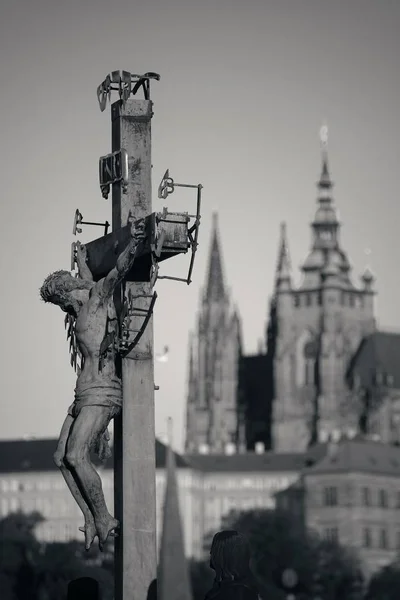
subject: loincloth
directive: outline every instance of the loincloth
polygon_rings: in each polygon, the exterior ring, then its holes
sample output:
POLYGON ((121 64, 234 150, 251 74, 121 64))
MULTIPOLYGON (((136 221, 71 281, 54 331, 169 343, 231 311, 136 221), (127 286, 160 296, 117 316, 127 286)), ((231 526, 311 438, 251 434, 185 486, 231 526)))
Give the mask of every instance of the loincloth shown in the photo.
POLYGON ((122 394, 121 385, 114 381, 112 385, 108 384, 98 384, 92 382, 85 385, 78 386, 75 390, 75 399, 68 410, 68 414, 75 418, 77 417, 83 407, 97 406, 109 408, 112 414, 111 419, 119 413, 122 406, 122 394))

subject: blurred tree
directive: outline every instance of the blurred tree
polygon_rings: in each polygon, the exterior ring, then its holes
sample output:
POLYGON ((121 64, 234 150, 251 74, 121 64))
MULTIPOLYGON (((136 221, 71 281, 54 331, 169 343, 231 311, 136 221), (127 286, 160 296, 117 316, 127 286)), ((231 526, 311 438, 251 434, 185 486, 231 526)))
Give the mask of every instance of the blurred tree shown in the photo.
POLYGON ((97 548, 93 547, 89 552, 85 552, 83 543, 79 542, 41 544, 35 539, 34 528, 44 519, 37 513, 28 514, 17 513, 12 514, 0 521, 0 580, 1 600, 62 600, 66 597, 68 581, 85 576, 95 578, 99 582, 103 600, 112 600, 113 592, 112 554, 110 559, 110 551, 101 554, 97 548))
MULTIPOLYGON (((302 523, 291 514, 280 510, 256 510, 245 512, 233 511, 222 520, 221 529, 235 529, 248 536, 253 552, 252 566, 257 586, 263 598, 267 600, 284 600, 290 592, 299 600, 319 597, 325 600, 335 600, 343 598, 347 600, 360 600, 363 596, 363 579, 359 562, 351 552, 335 543, 321 540, 315 535, 306 531, 302 523), (285 569, 291 569, 295 571, 298 581, 290 588, 284 585, 282 578, 285 569)), ((192 582, 195 600, 201 600, 203 577, 201 567, 196 565, 196 575, 192 570, 192 582)), ((208 555, 213 533, 206 534, 204 550, 208 555)), ((208 559, 205 559, 203 569, 208 570, 208 559)))
POLYGON ((39 513, 35 512, 27 515, 16 513, 10 515, 0 521, 0 574, 5 586, 6 592, 2 592, 2 599, 7 600, 27 600, 34 597, 33 592, 36 585, 37 571, 36 566, 40 553, 40 545, 35 538, 34 529, 43 519, 39 513))
POLYGON ((393 564, 383 568, 372 577, 369 583, 365 597, 365 600, 398 600, 400 587, 400 564, 397 562, 393 564))

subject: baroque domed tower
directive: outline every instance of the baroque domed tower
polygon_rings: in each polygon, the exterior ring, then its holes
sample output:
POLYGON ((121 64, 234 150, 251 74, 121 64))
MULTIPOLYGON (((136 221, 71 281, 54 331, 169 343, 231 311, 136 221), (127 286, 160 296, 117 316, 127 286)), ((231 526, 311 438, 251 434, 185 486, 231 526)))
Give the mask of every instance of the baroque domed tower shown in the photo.
POLYGON ((295 289, 291 277, 286 229, 282 227, 274 295, 274 327, 268 326, 275 331, 273 363, 274 392, 273 405, 273 431, 274 449, 278 451, 301 451, 319 439, 324 439, 334 431, 343 429, 349 417, 349 392, 347 388, 345 374, 351 357, 364 337, 375 329, 373 300, 374 292, 370 281, 362 278, 362 287, 356 287, 351 281, 351 266, 340 242, 340 224, 332 195, 333 184, 329 174, 327 150, 327 127, 322 127, 321 132, 322 160, 321 176, 317 184, 318 192, 316 214, 311 224, 312 240, 311 249, 301 269, 302 277, 300 286, 295 289))

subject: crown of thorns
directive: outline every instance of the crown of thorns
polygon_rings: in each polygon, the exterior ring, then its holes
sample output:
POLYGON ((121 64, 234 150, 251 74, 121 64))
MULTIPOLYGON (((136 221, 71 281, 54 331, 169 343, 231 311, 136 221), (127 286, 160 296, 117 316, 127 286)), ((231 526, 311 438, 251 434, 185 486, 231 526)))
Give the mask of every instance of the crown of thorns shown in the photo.
POLYGON ((59 270, 48 275, 40 289, 40 297, 45 302, 52 302, 56 297, 58 298, 65 297, 65 295, 73 290, 84 287, 83 283, 73 277, 69 271, 63 270, 59 270))

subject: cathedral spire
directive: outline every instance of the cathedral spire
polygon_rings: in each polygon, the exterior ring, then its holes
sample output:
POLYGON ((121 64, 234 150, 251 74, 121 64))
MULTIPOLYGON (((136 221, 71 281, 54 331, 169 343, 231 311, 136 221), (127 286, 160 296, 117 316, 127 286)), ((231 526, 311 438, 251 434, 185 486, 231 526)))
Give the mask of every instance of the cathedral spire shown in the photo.
POLYGON ((194 333, 190 332, 189 337, 189 375, 188 373, 189 379, 189 385, 193 383, 195 379, 195 372, 194 351, 194 343, 195 339, 193 334, 194 333))
POLYGON ((223 276, 222 263, 218 225, 218 217, 217 213, 213 213, 213 228, 211 245, 209 257, 208 268, 206 291, 205 295, 207 300, 222 300, 225 296, 225 288, 223 276))
POLYGON ((183 533, 179 507, 179 501, 175 457, 172 447, 172 419, 168 418, 168 440, 166 474, 166 489, 163 516, 163 525, 158 574, 158 600, 192 600, 188 567, 185 555, 183 533))
POLYGON ((290 272, 291 268, 289 255, 287 238, 286 229, 286 223, 282 221, 280 228, 281 229, 279 246, 277 266, 276 269, 276 283, 277 287, 282 288, 283 285, 290 285, 290 272))
POLYGON ((317 185, 320 191, 318 199, 319 202, 326 202, 330 203, 331 199, 329 195, 329 192, 324 194, 323 190, 327 191, 332 189, 333 184, 330 178, 329 170, 328 165, 328 154, 327 150, 328 142, 328 128, 326 124, 321 127, 320 132, 320 137, 322 160, 322 166, 321 175, 319 181, 317 185))
MULTIPOLYGON (((333 184, 331 180, 328 165, 328 154, 327 150, 328 136, 328 127, 325 125, 320 128, 320 137, 322 160, 322 166, 320 178, 317 184, 318 192, 317 201, 318 205, 312 225, 313 233, 313 249, 322 249, 326 250, 337 249, 339 241, 338 239, 339 225, 335 207, 333 202, 332 193, 333 184)), ((315 259, 319 257, 312 257, 315 259)))

